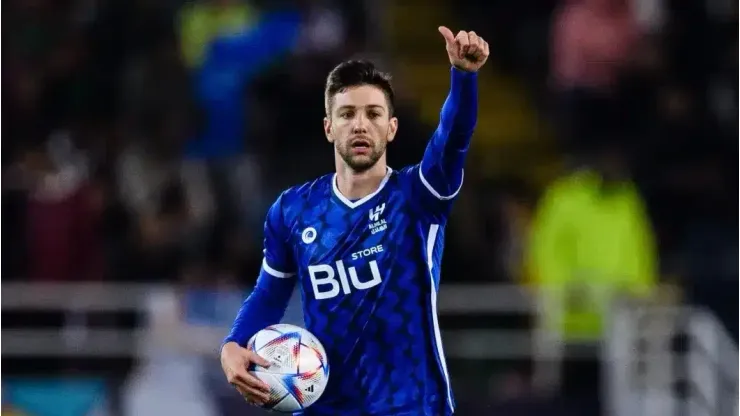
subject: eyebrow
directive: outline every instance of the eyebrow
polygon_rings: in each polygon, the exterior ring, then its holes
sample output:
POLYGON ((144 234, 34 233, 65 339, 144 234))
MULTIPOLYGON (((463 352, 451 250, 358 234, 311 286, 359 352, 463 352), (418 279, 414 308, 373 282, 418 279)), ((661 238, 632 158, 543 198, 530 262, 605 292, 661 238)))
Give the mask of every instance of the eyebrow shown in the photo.
MULTIPOLYGON (((351 109, 356 109, 357 107, 358 106, 350 105, 344 105, 337 108, 338 111, 342 110, 351 109)), ((371 104, 366 106, 366 107, 374 109, 380 109, 385 111, 385 107, 381 105, 375 104, 371 104)))

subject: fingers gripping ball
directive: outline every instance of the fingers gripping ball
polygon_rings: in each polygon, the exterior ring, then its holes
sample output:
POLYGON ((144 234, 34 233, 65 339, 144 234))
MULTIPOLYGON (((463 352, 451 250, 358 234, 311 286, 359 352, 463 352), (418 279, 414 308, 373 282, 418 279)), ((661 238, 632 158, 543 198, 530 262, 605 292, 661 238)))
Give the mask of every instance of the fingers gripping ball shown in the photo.
POLYGON ((293 325, 283 324, 270 326, 260 331, 249 341, 247 348, 267 360, 271 364, 269 368, 253 365, 249 369, 250 373, 270 386, 270 398, 262 407, 275 411, 289 413, 303 410, 318 400, 325 388, 329 378, 329 365, 324 348, 315 336, 305 329, 293 325))

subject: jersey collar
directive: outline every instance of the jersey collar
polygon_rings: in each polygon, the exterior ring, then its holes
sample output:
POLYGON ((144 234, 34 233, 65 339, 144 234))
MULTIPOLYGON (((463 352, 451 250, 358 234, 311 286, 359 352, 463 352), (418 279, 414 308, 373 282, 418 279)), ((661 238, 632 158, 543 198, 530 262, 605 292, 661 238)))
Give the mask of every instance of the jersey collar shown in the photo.
POLYGON ((332 178, 332 189, 334 194, 337 198, 340 201, 348 207, 352 209, 360 206, 366 202, 370 200, 380 192, 384 187, 388 181, 391 175, 393 170, 389 167, 387 167, 387 171, 385 176, 381 182, 376 190, 370 194, 360 199, 353 202, 348 199, 343 195, 341 193, 338 188, 337 183, 336 172, 332 178))

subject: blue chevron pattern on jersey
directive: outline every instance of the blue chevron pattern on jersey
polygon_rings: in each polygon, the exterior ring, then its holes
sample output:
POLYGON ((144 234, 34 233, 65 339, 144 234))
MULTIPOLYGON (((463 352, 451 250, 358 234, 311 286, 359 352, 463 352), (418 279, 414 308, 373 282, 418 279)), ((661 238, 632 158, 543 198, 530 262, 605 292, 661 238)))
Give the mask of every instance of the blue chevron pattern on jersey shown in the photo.
POLYGON ((377 192, 357 201, 348 201, 336 190, 334 176, 328 175, 306 185, 286 191, 277 202, 288 235, 280 238, 265 238, 280 243, 280 247, 265 246, 266 263, 276 270, 287 270, 272 253, 281 253, 284 244, 291 248, 291 270, 296 270, 302 295, 306 328, 319 338, 326 349, 333 371, 323 397, 308 410, 306 414, 338 414, 350 416, 363 414, 418 415, 421 407, 430 415, 447 414, 452 401, 436 316, 436 294, 438 287, 444 225, 450 202, 434 197, 424 185, 417 166, 397 171, 390 170, 377 192))

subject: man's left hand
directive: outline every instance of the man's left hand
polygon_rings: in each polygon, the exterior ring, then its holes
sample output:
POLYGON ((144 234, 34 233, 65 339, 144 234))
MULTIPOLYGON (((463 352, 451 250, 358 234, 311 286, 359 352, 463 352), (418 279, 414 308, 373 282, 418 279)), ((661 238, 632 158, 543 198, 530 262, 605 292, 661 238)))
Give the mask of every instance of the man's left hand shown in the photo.
POLYGON ((450 63, 458 69, 469 72, 477 72, 485 63, 489 55, 489 46, 487 42, 473 31, 461 31, 455 36, 451 30, 443 25, 437 28, 444 38, 446 43, 446 48, 450 63))

